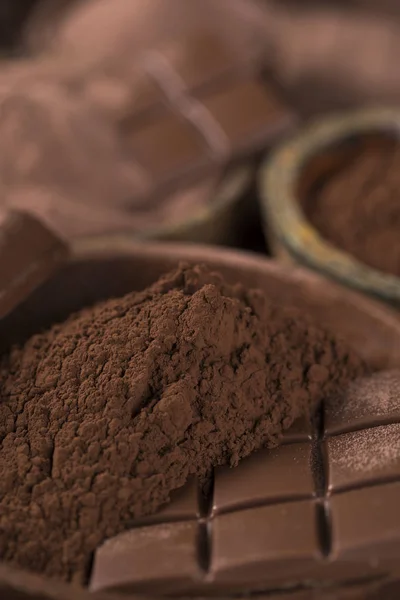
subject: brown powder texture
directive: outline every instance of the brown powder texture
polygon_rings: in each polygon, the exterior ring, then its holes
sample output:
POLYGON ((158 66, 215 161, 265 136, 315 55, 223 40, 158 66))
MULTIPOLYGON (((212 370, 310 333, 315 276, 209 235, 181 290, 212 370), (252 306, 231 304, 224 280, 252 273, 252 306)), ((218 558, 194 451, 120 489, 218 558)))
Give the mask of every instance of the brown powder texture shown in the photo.
POLYGON ((295 312, 269 304, 261 292, 226 285, 218 274, 211 273, 204 267, 181 266, 144 291, 107 301, 73 315, 64 323, 30 339, 23 347, 14 347, 0 363, 0 555, 7 563, 79 583, 85 582, 94 549, 106 539, 131 527, 135 519, 156 509, 169 499, 170 491, 183 485, 191 474, 204 475, 213 465, 234 464, 259 447, 276 445, 280 435, 300 415, 347 381, 365 372, 363 362, 342 343, 295 312))
POLYGON ((306 205, 307 216, 323 237, 337 247, 349 253, 362 262, 371 267, 400 277, 400 144, 388 142, 372 145, 368 144, 349 160, 344 168, 328 179, 321 191, 314 196, 306 205))

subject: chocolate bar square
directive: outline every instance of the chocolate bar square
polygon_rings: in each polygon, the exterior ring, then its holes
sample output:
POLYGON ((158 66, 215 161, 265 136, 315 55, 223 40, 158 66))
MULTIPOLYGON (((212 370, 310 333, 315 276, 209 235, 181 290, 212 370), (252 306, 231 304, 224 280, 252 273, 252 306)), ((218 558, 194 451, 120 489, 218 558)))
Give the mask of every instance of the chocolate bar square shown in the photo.
POLYGON ((400 495, 400 482, 373 487, 358 489, 335 495, 330 502, 330 515, 332 526, 332 560, 335 560, 343 578, 343 562, 351 566, 353 577, 360 577, 364 575, 382 574, 391 570, 399 572, 400 521, 399 517, 400 495))
POLYGON ((216 470, 215 477, 213 503, 213 514, 219 513, 268 502, 309 497, 314 496, 314 483, 310 468, 311 454, 311 444, 307 443, 284 445, 272 450, 263 450, 242 461, 234 470, 224 467, 216 470))
POLYGON ((400 479, 400 424, 392 424, 344 434, 328 438, 325 442, 325 449, 328 467, 328 489, 332 492, 350 487, 369 485, 396 478, 400 479))
POLYGON ((290 577, 307 578, 307 572, 314 568, 315 561, 319 559, 321 554, 319 546, 315 503, 311 501, 303 501, 278 504, 240 511, 216 517, 213 524, 212 552, 210 570, 217 583, 238 583, 243 586, 251 584, 253 589, 267 586, 273 588, 286 572, 290 563, 290 577))
POLYGON ((379 425, 387 424, 400 419, 400 381, 389 371, 357 382, 349 386, 344 395, 337 395, 327 399, 325 403, 324 419, 325 425, 325 433, 331 435, 379 425))
POLYGON ((194 580, 200 577, 200 568, 197 556, 198 550, 198 525, 196 521, 166 523, 132 529, 108 541, 97 551, 93 567, 90 589, 96 591, 104 588, 126 592, 153 589, 155 585, 159 586, 165 594, 171 587, 175 592, 179 589, 184 589, 194 580), (176 573, 176 565, 179 565, 179 574, 176 573))

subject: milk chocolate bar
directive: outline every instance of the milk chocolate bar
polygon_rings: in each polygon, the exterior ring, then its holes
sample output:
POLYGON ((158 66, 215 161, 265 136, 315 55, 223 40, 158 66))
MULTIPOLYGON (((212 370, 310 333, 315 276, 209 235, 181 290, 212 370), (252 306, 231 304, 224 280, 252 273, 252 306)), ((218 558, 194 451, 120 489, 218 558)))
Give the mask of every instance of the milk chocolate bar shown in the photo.
POLYGON ((236 469, 220 468, 215 471, 208 491, 193 481, 177 495, 173 502, 157 514, 139 522, 130 530, 107 541, 97 550, 90 582, 91 590, 131 593, 143 592, 162 595, 220 595, 255 593, 279 597, 283 591, 342 590, 358 585, 379 586, 400 580, 400 372, 386 372, 352 383, 344 395, 328 399, 315 415, 299 422, 286 434, 280 447, 262 451, 246 459, 236 469))
POLYGON ((167 189, 172 190, 216 172, 220 168, 243 159, 269 146, 276 138, 294 125, 295 121, 294 115, 279 97, 278 91, 261 79, 257 65, 248 63, 243 64, 235 58, 219 36, 204 32, 159 47, 144 53, 136 66, 136 86, 132 96, 131 109, 122 117, 120 126, 127 148, 142 174, 141 192, 144 197, 167 189))
POLYGON ((67 256, 67 247, 65 243, 42 223, 30 214, 19 212, 12 212, 5 215, 0 223, 0 318, 4 317, 28 296, 34 289, 38 287, 54 272, 57 267, 67 256))

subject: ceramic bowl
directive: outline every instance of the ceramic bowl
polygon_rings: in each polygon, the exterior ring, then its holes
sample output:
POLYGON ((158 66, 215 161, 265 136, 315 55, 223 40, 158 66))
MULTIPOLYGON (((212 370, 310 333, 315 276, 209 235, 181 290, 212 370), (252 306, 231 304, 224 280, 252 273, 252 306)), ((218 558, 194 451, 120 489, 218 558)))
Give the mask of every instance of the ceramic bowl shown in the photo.
POLYGON ((137 239, 147 240, 186 242, 234 245, 240 236, 241 226, 246 215, 250 211, 248 194, 254 175, 254 168, 244 166, 233 170, 224 177, 216 190, 215 195, 212 199, 196 210, 190 216, 172 223, 164 223, 152 228, 134 234, 137 239))
MULTIPOLYGON (((273 301, 280 302, 284 300, 300 308, 310 309, 331 327, 338 329, 354 348, 377 367, 400 366, 400 321, 390 309, 356 293, 326 281, 310 271, 283 265, 254 254, 204 246, 137 242, 128 237, 121 236, 106 244, 104 239, 81 240, 76 244, 70 261, 50 280, 35 292, 9 316, 0 321, 0 341, 3 350, 12 343, 21 342, 29 336, 63 319, 76 310, 100 300, 143 288, 180 262, 205 263, 222 273, 228 280, 264 290, 273 301)), ((119 596, 111 594, 94 594, 33 575, 14 570, 0 563, 0 597, 10 600, 89 600, 94 597, 99 600, 117 600, 119 596)), ((136 595, 127 597, 137 600, 144 597, 136 595)))
POLYGON ((260 171, 259 180, 260 196, 265 232, 276 256, 284 261, 297 262, 340 282, 345 285, 394 305, 400 308, 400 278, 369 267, 349 254, 335 247, 321 237, 310 224, 302 211, 300 194, 306 193, 316 181, 321 181, 342 158, 340 149, 353 140, 360 141, 378 136, 399 136, 400 128, 400 111, 396 109, 370 109, 321 120, 310 125, 296 136, 276 149, 264 163, 260 171))

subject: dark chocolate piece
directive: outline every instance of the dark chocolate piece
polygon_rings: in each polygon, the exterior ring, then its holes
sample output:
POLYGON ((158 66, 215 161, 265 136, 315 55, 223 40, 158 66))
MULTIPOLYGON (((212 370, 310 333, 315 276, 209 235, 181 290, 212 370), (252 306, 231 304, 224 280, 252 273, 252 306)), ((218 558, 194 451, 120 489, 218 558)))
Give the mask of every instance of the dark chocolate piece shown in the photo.
POLYGON ((4 219, 0 224, 0 318, 4 317, 26 298, 33 290, 45 282, 67 255, 67 247, 65 243, 42 223, 28 213, 12 212, 4 215, 4 219))
POLYGON ((246 459, 234 469, 217 468, 206 497, 196 494, 192 484, 180 494, 181 507, 170 505, 129 531, 105 542, 96 553, 90 585, 92 590, 211 595, 251 593, 280 593, 291 588, 298 591, 305 589, 337 590, 360 585, 377 585, 400 577, 400 521, 399 517, 400 491, 400 372, 391 371, 354 382, 340 398, 327 399, 324 407, 308 420, 295 424, 285 437, 281 446, 271 451, 264 450, 246 459))

